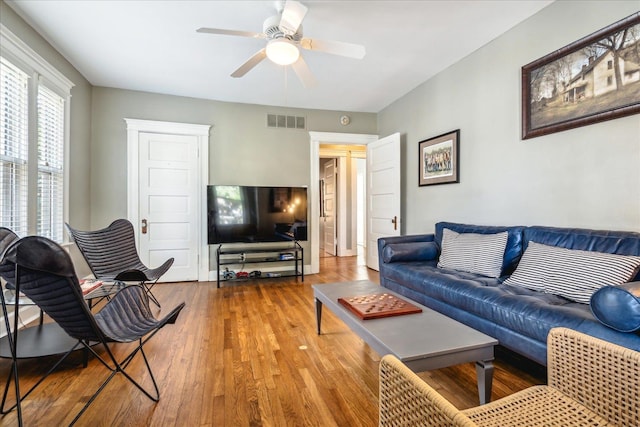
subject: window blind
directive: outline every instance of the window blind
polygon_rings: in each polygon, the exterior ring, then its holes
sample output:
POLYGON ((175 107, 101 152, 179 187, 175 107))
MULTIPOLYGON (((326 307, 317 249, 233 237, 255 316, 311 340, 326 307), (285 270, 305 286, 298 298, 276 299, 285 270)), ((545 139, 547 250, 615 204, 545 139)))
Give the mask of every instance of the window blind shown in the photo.
POLYGON ((0 127, 0 225, 11 229, 20 236, 28 235, 27 207, 28 199, 28 82, 29 76, 4 58, 0 57, 0 106, 1 110, 0 127))
POLYGON ((19 38, 0 24, 0 36, 2 40, 0 79, 0 178, 0 225, 10 228, 20 236, 38 234, 59 242, 64 240, 63 230, 66 208, 66 167, 65 160, 66 146, 69 142, 68 128, 70 92, 74 84, 19 38))
POLYGON ((39 84, 37 99, 38 123, 38 173, 37 196, 37 234, 51 239, 61 243, 63 239, 64 149, 64 118, 65 112, 64 99, 45 86, 39 84))

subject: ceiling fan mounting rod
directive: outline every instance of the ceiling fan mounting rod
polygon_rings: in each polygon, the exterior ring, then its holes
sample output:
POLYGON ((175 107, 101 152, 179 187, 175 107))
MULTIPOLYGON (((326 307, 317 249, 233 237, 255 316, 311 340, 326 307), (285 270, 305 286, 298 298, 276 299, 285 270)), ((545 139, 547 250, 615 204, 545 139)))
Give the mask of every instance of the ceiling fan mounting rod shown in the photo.
POLYGON ((275 0, 274 3, 275 8, 278 14, 281 15, 284 10, 286 1, 284 0, 275 0))
POLYGON ((297 31, 293 34, 288 34, 283 31, 280 26, 280 15, 275 15, 266 19, 263 24, 263 32, 267 37, 267 39, 273 39, 286 38, 293 41, 298 42, 302 37, 302 26, 300 25, 297 31))

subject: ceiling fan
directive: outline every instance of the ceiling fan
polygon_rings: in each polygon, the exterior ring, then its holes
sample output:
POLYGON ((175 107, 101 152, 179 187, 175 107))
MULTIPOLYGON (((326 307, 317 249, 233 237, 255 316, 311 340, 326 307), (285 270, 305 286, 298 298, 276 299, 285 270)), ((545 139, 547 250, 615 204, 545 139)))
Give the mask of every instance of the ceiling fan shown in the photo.
POLYGON ((199 28, 196 32, 246 37, 268 40, 266 46, 255 54, 231 74, 232 77, 238 78, 243 76, 263 60, 267 58, 279 65, 291 65, 303 85, 308 88, 315 84, 315 79, 300 53, 300 48, 358 59, 362 59, 365 54, 365 47, 360 45, 334 41, 327 41, 308 38, 303 36, 301 24, 308 10, 302 3, 292 0, 276 1, 277 14, 266 19, 263 24, 263 33, 245 31, 209 28, 199 28))

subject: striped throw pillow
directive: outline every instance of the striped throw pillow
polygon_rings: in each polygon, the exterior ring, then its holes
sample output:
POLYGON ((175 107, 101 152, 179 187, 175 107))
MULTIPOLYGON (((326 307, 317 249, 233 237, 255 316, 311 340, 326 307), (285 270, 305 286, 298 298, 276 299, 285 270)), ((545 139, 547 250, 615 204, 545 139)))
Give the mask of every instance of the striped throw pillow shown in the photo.
POLYGON ((516 270, 504 283, 553 294, 581 303, 588 304, 593 293, 600 288, 606 285, 617 285, 625 283, 635 276, 640 265, 640 257, 579 250, 575 250, 541 244, 531 241, 521 259, 516 270))
POLYGON ((444 227, 441 252, 438 264, 438 268, 448 268, 473 273, 496 278, 500 276, 506 244, 508 237, 508 232, 504 232, 493 234, 458 233, 444 227))

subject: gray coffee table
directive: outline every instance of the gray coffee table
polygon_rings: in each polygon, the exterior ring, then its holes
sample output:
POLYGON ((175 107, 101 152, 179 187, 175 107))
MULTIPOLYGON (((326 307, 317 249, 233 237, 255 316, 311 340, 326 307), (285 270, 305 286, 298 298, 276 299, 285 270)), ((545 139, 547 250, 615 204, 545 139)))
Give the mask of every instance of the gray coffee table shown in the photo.
POLYGON ((498 344, 497 340, 415 302, 411 302, 423 309, 421 313, 374 319, 362 320, 338 302, 338 298, 379 293, 389 293, 407 300, 409 299, 368 280, 329 284, 313 285, 316 308, 317 332, 321 335, 321 319, 323 305, 329 309, 380 355, 392 354, 397 357, 414 372, 419 372, 471 362, 476 362, 476 368, 480 405, 490 401, 493 375, 494 346, 498 344))

